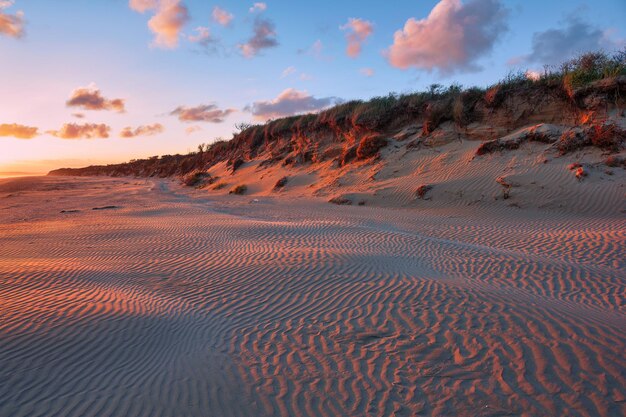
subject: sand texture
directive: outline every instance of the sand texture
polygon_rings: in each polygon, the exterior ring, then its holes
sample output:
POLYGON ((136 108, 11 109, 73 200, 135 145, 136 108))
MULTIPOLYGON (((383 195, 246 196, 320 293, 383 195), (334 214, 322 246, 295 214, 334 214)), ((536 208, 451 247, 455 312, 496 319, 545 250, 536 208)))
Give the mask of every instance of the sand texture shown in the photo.
MULTIPOLYGON (((441 175, 427 199, 415 200, 416 181, 405 185, 374 165, 364 167, 361 177, 343 180, 368 206, 340 206, 326 203, 335 188, 327 183, 317 199, 304 195, 309 185, 305 171, 292 178, 282 195, 270 192, 280 171, 255 184, 252 166, 241 168, 253 195, 232 196, 185 188, 170 180, 54 177, 0 180, 0 417, 207 416, 617 416, 626 415, 626 225, 620 172, 601 182, 599 169, 580 183, 560 164, 545 181, 546 191, 528 179, 529 171, 547 169, 552 165, 538 160, 535 165, 511 163, 508 180, 520 183, 509 200, 493 200, 503 192, 495 178, 502 174, 481 161, 464 174, 484 179, 493 190, 479 204, 480 187, 447 181, 456 174, 441 175), (372 174, 383 182, 376 194, 358 195, 372 174), (581 189, 579 209, 573 208, 572 188, 581 189), (446 192, 446 186, 465 190, 465 198, 446 192)), ((431 152, 419 166, 444 166, 446 154, 431 152)), ((450 144, 450 152, 471 155, 463 144, 450 144)), ((435 183, 428 172, 419 172, 425 183, 435 183)))

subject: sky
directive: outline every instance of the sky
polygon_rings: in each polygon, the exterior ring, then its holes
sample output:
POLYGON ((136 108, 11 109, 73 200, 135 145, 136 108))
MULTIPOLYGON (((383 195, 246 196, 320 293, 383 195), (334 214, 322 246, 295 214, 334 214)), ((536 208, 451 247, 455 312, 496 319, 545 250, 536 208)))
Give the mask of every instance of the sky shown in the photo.
POLYGON ((488 86, 512 71, 541 71, 544 64, 554 65, 582 52, 598 50, 615 51, 626 46, 626 3, 622 0, 567 1, 507 0, 395 0, 391 2, 353 0, 308 2, 288 0, 249 1, 171 0, 0 0, 0 175, 14 172, 37 173, 60 167, 74 167, 192 151, 201 143, 210 143, 219 138, 230 139, 238 123, 260 123, 273 118, 319 110, 345 100, 422 90, 434 83, 488 86))

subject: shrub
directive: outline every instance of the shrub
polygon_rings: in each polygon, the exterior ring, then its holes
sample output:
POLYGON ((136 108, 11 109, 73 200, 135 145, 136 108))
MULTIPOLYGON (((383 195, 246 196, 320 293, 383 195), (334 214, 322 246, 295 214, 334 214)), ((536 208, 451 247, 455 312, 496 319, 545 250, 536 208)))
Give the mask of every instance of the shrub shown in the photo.
POLYGON ((484 94, 483 90, 479 88, 472 88, 463 92, 456 97, 452 106, 452 110, 453 118, 456 124, 461 127, 464 127, 477 120, 478 118, 475 112, 475 106, 481 99, 484 94))
POLYGON ((626 140, 626 132, 614 123, 609 124, 596 124, 592 126, 588 134, 589 134, 590 140, 593 145, 612 152, 618 152, 626 140))
POLYGON ((577 131, 567 131, 562 134, 561 137, 557 143, 557 148, 562 155, 579 149, 586 146, 589 146, 591 143, 589 136, 583 132, 577 131))
POLYGON ((240 167, 244 164, 244 160, 242 158, 238 158, 232 162, 232 173, 233 173, 240 167))
POLYGON ((344 197, 338 196, 339 197, 335 197, 329 200, 329 204, 330 203, 338 205, 352 205, 352 201, 351 200, 344 197))
POLYGON ((352 146, 345 149, 341 158, 341 162, 340 165, 343 166, 347 164, 351 161, 357 157, 357 146, 352 146))
POLYGON ((365 159, 373 157, 379 155, 379 151, 388 144, 388 140, 380 136, 374 136, 365 136, 361 141, 356 150, 356 156, 360 159, 365 159))
POLYGON ((622 167, 622 168, 626 169, 626 158, 619 156, 615 155, 611 155, 605 159, 605 164, 610 167, 622 167))
POLYGON ((426 195, 433 187, 432 185, 422 185, 418 187, 416 191, 416 194, 419 199, 425 199, 426 195))
POLYGON ((241 195, 245 194, 247 190, 247 186, 245 185, 238 185, 228 192, 230 193, 229 194, 241 195))
POLYGON ((398 100, 398 98, 395 94, 391 93, 387 96, 375 97, 366 102, 361 103, 353 109, 352 123, 356 126, 362 126, 371 130, 379 129, 388 125, 398 116, 395 111, 398 100))
POLYGON ((216 190, 220 190, 226 187, 228 184, 224 182, 221 182, 217 184, 211 189, 216 190))
POLYGON ((282 177, 275 184, 273 189, 276 190, 282 189, 287 183, 288 181, 288 177, 282 177))
POLYGON ((199 171, 195 171, 188 173, 182 177, 182 181, 184 185, 189 186, 195 186, 199 184, 203 179, 208 178, 210 179, 211 177, 208 173, 199 171))

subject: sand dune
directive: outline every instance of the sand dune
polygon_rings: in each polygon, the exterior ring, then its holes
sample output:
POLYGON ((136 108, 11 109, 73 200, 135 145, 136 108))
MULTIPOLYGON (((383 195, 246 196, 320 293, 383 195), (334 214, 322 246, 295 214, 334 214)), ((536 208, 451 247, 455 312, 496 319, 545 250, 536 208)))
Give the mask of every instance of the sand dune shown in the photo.
MULTIPOLYGON (((415 415, 458 416, 614 416, 626 414, 626 310, 626 221, 616 208, 621 199, 609 193, 604 202, 592 201, 579 214, 561 210, 519 209, 502 205, 469 210, 467 204, 420 204, 419 208, 341 207, 310 198, 273 198, 258 190, 255 196, 212 196, 160 180, 50 177, 0 181, 0 416, 411 416, 415 415)), ((415 190, 397 191, 391 196, 400 202, 415 190)))

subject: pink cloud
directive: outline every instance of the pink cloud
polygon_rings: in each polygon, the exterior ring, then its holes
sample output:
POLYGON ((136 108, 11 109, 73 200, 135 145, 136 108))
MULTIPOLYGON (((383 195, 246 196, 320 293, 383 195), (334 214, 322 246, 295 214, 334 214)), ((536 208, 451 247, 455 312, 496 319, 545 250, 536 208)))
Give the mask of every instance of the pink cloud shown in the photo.
POLYGON ((367 77, 372 77, 375 73, 374 69, 366 67, 367 68, 361 68, 359 71, 361 74, 367 77))
POLYGON ((148 11, 154 11, 154 14, 148 22, 148 26, 155 36, 153 44, 158 47, 171 49, 178 46, 179 37, 183 27, 189 20, 188 8, 180 0, 130 0, 129 5, 131 9, 141 13, 148 11))
POLYGON ((0 137, 14 137, 20 139, 31 139, 39 135, 38 128, 12 123, 14 124, 0 124, 0 137))
POLYGON ((394 34, 394 42, 386 52, 390 65, 402 69, 415 68, 431 71, 437 69, 443 74, 450 74, 458 70, 474 71, 480 68, 476 63, 477 59, 490 52, 501 34, 506 30, 507 11, 498 0, 471 0, 465 4, 458 0, 441 0, 432 10, 427 18, 419 20, 412 18, 408 19, 403 28, 394 34))
POLYGON ((19 38, 23 36, 24 32, 24 12, 18 11, 14 14, 10 14, 3 12, 3 10, 10 7, 14 4, 13 0, 0 1, 0 35, 4 35, 15 38, 19 38))
POLYGON ((47 133, 62 139, 83 139, 104 138, 108 138, 111 128, 105 124, 81 124, 70 123, 68 124, 64 124, 60 130, 47 131, 47 133))
POLYGON ((226 26, 230 24, 234 17, 234 15, 223 9, 218 6, 214 6, 212 13, 212 16, 213 20, 223 26, 226 26))
POLYGON ((125 100, 121 99, 107 99, 103 97, 100 91, 94 84, 87 87, 81 87, 74 90, 71 94, 71 96, 65 104, 69 107, 78 107, 87 110, 94 110, 98 111, 103 110, 112 110, 121 113, 125 112, 125 100))
POLYGON ((156 9, 159 4, 159 0, 129 0, 129 6, 131 9, 140 13, 143 13, 149 10, 156 9))
POLYGON ((274 25, 271 21, 264 19, 256 18, 254 22, 253 31, 253 35, 246 43, 238 45, 238 46, 245 58, 250 58, 258 54, 263 49, 274 47, 278 45, 278 41, 276 39, 276 34, 274 25))
POLYGON ((169 114, 178 116, 178 119, 183 122, 200 122, 198 121, 216 123, 222 123, 227 116, 235 112, 235 109, 220 109, 214 104, 207 105, 201 105, 194 107, 179 106, 169 114))
POLYGON ((196 132, 201 131, 203 130, 201 126, 195 125, 194 125, 186 128, 185 131, 188 135, 190 135, 196 132))
POLYGON ((357 18, 350 18, 345 25, 340 26, 340 29, 347 31, 346 38, 348 43, 346 52, 349 57, 356 58, 361 53, 362 45, 373 32, 373 26, 371 22, 357 18))
POLYGON ((130 138, 138 136, 149 136, 158 134, 164 132, 164 128, 160 123, 156 123, 151 125, 141 125, 134 129, 131 127, 126 127, 120 132, 120 136, 124 138, 130 138))
POLYGON ((316 98, 310 95, 305 91, 299 91, 293 88, 289 88, 280 93, 277 97, 271 100, 263 101, 257 101, 245 108, 245 110, 251 112, 257 120, 264 120, 294 115, 300 113, 305 113, 319 111, 340 101, 334 97, 316 98))

